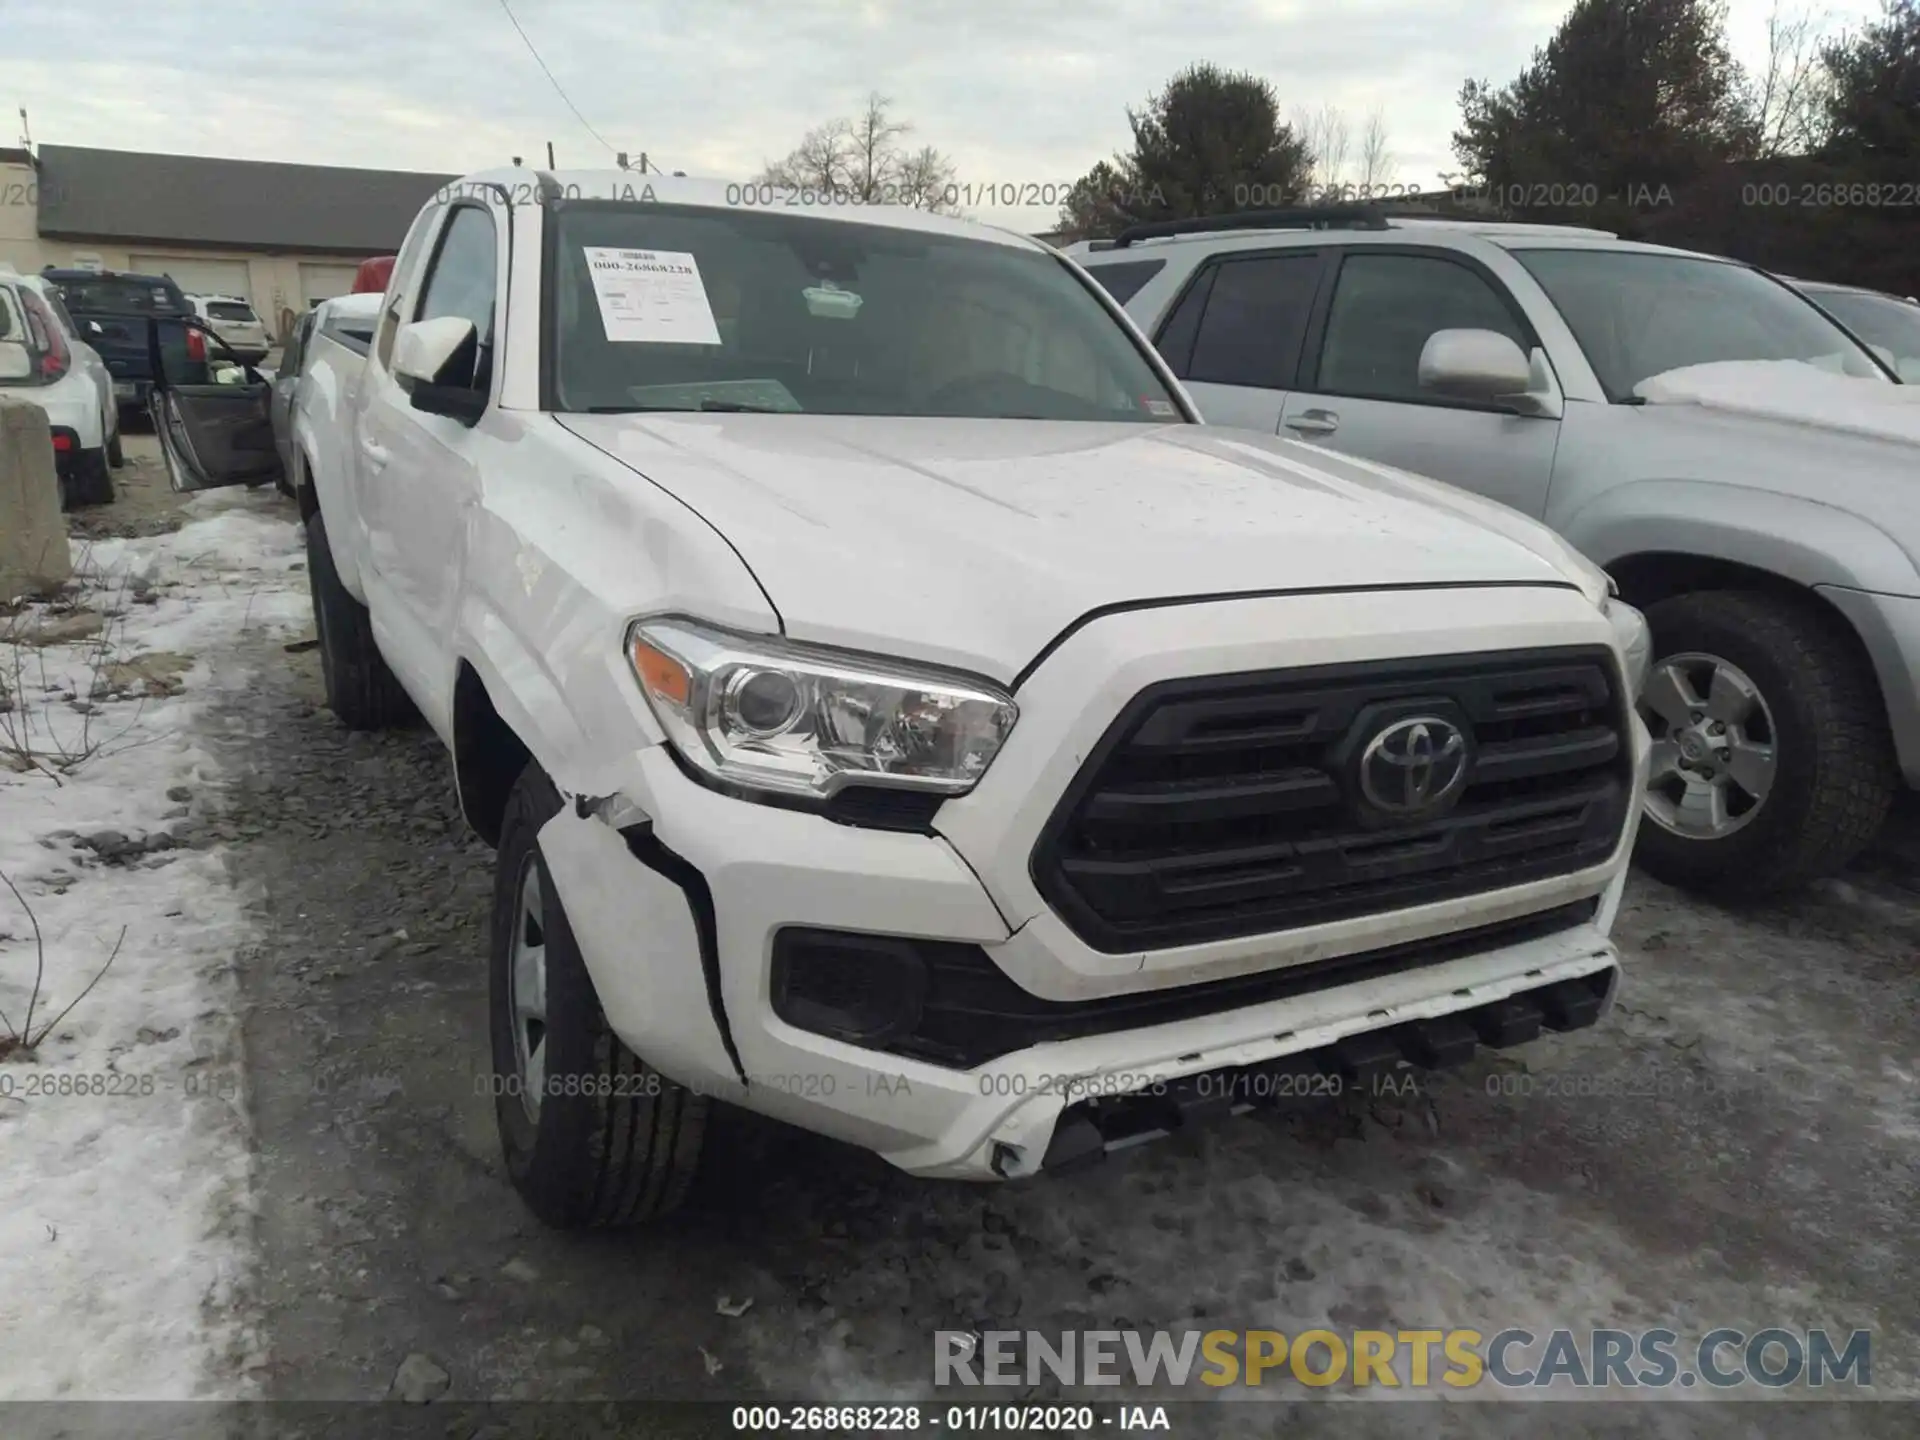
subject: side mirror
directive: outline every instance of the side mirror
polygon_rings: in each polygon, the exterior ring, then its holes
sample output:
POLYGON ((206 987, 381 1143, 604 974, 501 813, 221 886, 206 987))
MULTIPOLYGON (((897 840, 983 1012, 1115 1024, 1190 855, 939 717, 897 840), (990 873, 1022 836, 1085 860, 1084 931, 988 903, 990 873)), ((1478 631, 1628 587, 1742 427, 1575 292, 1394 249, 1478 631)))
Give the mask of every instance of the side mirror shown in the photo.
POLYGON ((454 377, 454 362, 462 350, 472 346, 476 339, 474 326, 467 320, 451 316, 414 322, 403 327, 396 338, 393 363, 395 374, 402 379, 430 385, 446 384, 454 377))
POLYGON ((1532 367, 1528 358, 1510 338, 1493 331, 1477 329, 1446 329, 1431 334, 1423 348, 1418 365, 1419 387, 1445 396, 1488 403, 1511 400, 1528 392, 1532 384, 1532 367))
POLYGON ((16 381, 30 378, 34 372, 32 357, 25 343, 17 340, 0 340, 0 381, 16 381))
POLYGON ((399 331, 395 341, 393 367, 398 382, 408 391, 413 408, 424 412, 445 415, 472 426, 483 415, 488 397, 470 387, 478 352, 478 334, 472 322, 449 316, 410 323, 399 331))

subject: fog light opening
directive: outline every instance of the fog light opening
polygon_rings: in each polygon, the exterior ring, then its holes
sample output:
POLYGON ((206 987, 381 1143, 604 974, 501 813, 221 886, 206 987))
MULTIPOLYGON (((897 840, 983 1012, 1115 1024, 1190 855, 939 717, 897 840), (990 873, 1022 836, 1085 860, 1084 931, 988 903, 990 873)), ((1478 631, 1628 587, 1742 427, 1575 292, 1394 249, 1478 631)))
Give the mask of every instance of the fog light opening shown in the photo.
POLYGON ((776 936, 771 989, 773 1009, 779 1018, 805 1031, 871 1047, 912 1032, 920 1020, 928 982, 925 964, 909 941, 891 938, 789 929, 776 936))

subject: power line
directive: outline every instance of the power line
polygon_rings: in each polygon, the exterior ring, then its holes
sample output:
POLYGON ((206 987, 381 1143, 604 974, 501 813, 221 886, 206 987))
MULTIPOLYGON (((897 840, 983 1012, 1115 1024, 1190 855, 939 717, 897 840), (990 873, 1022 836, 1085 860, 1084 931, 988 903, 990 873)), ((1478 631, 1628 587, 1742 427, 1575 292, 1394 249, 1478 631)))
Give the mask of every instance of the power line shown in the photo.
POLYGON ((612 154, 615 149, 592 126, 567 95, 512 12, 506 0, 500 0, 501 7, 528 50, 559 96, 582 126, 612 154))

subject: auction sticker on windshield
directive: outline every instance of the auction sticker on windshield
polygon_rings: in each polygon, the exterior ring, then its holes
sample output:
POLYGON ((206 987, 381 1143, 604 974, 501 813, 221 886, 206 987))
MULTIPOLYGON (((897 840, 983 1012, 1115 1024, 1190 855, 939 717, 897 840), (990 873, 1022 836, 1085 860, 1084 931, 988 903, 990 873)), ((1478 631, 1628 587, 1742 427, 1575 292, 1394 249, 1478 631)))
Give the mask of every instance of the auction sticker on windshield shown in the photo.
POLYGON ((607 340, 618 343, 720 344, 720 335, 695 257, 692 253, 584 246, 607 340))

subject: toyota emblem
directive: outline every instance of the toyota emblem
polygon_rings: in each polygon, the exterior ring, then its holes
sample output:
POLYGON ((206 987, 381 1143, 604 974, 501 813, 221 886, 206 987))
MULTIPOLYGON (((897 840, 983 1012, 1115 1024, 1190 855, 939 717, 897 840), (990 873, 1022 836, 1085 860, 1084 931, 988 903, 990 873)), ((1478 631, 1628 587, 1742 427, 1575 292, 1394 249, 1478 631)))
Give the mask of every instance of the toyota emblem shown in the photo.
POLYGON ((1400 719, 1379 731, 1365 747, 1359 763, 1359 783, 1364 797, 1376 810, 1398 817, 1436 809, 1452 799, 1466 783, 1469 756, 1466 737, 1458 726, 1439 716, 1425 715, 1400 719))

